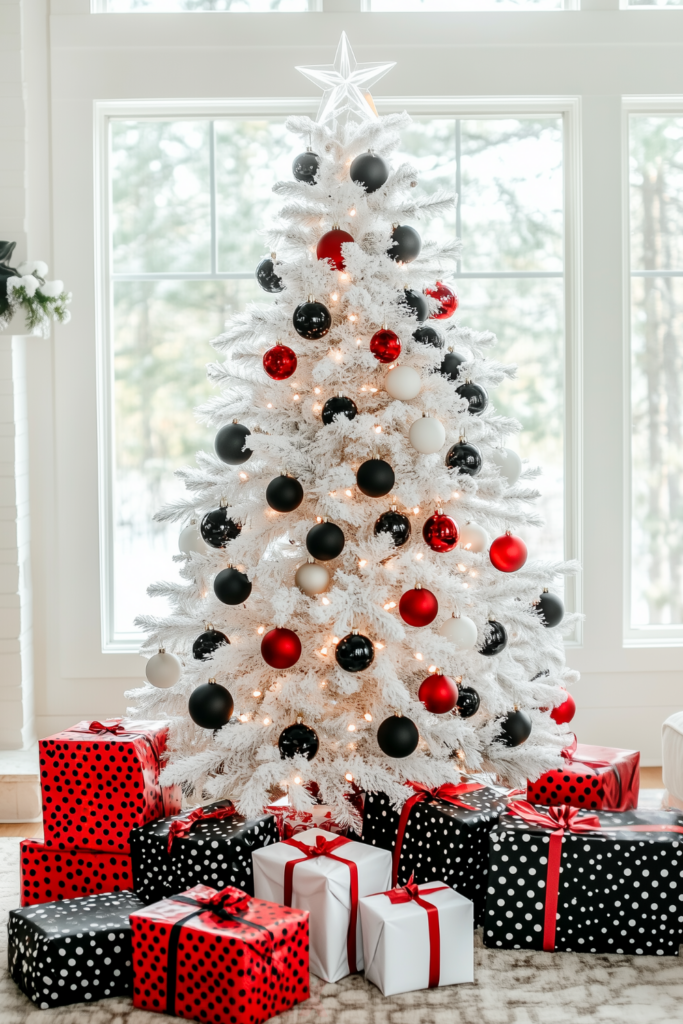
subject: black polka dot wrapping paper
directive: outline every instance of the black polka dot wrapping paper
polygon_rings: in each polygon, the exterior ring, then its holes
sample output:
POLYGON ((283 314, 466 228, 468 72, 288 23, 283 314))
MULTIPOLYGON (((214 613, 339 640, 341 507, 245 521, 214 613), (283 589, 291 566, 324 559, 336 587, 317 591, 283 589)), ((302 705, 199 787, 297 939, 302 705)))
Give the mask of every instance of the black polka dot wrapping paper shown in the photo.
POLYGON ((490 868, 484 929, 484 945, 495 948, 643 955, 678 955, 683 929, 683 815, 665 811, 589 812, 566 806, 546 808, 519 801, 510 806, 490 835, 490 868))
POLYGON ((88 895, 133 890, 133 879, 130 854, 126 854, 92 851, 74 850, 64 851, 48 847, 40 839, 26 839, 21 844, 21 903, 22 907, 88 895))
POLYGON ((527 799, 530 803, 556 806, 563 804, 594 810, 615 811, 627 811, 638 807, 640 755, 639 751, 582 744, 575 744, 572 750, 564 753, 565 763, 560 770, 553 770, 544 774, 534 783, 529 782, 527 788, 527 799))

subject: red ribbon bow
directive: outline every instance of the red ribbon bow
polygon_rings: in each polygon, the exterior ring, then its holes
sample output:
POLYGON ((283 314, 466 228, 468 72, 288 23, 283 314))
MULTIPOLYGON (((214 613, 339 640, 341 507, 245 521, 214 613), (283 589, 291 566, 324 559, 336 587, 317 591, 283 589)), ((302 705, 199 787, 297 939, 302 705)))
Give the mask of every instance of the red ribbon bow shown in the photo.
POLYGON ((85 732, 97 734, 101 734, 110 733, 114 735, 122 734, 126 731, 121 723, 120 718, 112 724, 103 723, 96 720, 91 722, 87 729, 83 730, 78 730, 74 729, 69 731, 85 732))
POLYGON ((237 812, 231 802, 229 805, 209 811, 202 807, 195 808, 190 814, 181 819, 177 819, 171 822, 168 835, 167 850, 170 855, 174 839, 189 834, 200 822, 214 819, 219 820, 232 816, 237 812))
POLYGON ((347 954, 350 974, 357 973, 356 937, 358 912, 358 873, 357 864, 338 855, 335 851, 352 841, 341 835, 332 839, 317 835, 315 844, 307 844, 293 838, 284 841, 283 845, 293 846, 302 853, 303 857, 291 860, 285 864, 284 887, 284 905, 292 907, 293 873, 295 865, 314 858, 325 857, 341 862, 348 867, 350 876, 350 893, 351 903, 349 925, 347 935, 347 954))
POLYGON ((210 896, 204 896, 198 895, 194 897, 195 901, 222 917, 221 911, 230 914, 240 914, 247 910, 252 897, 237 887, 228 886, 223 889, 215 892, 210 896))
POLYGON ((392 904, 402 904, 410 902, 415 902, 427 912, 428 920, 430 951, 429 973, 428 988, 438 987, 440 978, 440 932, 438 908, 421 897, 450 887, 445 885, 420 890, 419 886, 413 882, 412 874, 407 884, 403 886, 398 886, 383 894, 388 897, 392 904))

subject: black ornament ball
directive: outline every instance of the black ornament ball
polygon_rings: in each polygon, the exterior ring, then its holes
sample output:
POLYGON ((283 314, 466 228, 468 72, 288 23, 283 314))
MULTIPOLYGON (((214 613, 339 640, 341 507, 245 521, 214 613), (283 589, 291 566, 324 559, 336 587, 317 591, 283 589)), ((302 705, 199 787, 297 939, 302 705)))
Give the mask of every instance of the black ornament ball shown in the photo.
POLYGON ((286 513, 293 511, 301 504, 304 494, 303 488, 300 482, 295 478, 284 475, 280 475, 271 480, 266 489, 266 500, 269 506, 276 511, 286 513))
POLYGON ((473 477, 478 475, 482 467, 482 458, 481 453, 477 446, 467 441, 459 441, 452 446, 449 450, 446 457, 446 464, 448 468, 453 469, 473 477))
POLYGON ((322 522, 317 524, 308 531, 306 539, 306 546, 309 553, 312 557, 321 561, 327 561, 338 557, 343 550, 345 542, 344 533, 338 525, 330 522, 322 522))
POLYGON ((292 171, 294 178, 298 181, 310 184, 314 183, 320 167, 320 157, 309 148, 294 159, 292 166, 292 171))
POLYGON ((408 717, 395 715, 384 720, 378 728, 377 739, 381 750, 388 756, 394 758, 401 758, 406 757, 413 753, 417 747, 419 739, 419 732, 415 724, 408 717))
POLYGON ((461 365, 467 360, 464 356, 450 349, 445 355, 439 369, 442 376, 446 377, 452 381, 457 381, 461 365))
POLYGON ((330 312, 324 304, 314 300, 310 300, 296 306, 293 316, 293 327, 300 336, 309 340, 319 340, 329 332, 332 323, 330 312))
POLYGON ((372 152, 367 152, 356 157, 352 162, 349 173, 351 180, 361 185, 367 193, 371 193, 376 191, 384 185, 389 175, 389 168, 383 158, 372 152))
POLYGON ((209 512, 203 517, 200 526, 200 532, 205 542, 215 548, 224 548, 232 540, 238 537, 242 529, 241 525, 230 518, 227 506, 223 506, 209 512))
POLYGON ((422 322, 428 319, 429 312, 425 296, 420 292, 405 288, 398 301, 414 312, 418 321, 422 322))
POLYGON ((262 289, 269 293, 278 293, 284 290, 284 285, 281 279, 276 273, 274 269, 274 263, 272 257, 266 257, 259 262, 256 271, 256 279, 262 289))
POLYGON ((374 527, 374 531, 375 535, 386 534, 390 535, 396 547, 401 547, 410 539, 411 533, 411 525, 408 517, 392 508, 392 509, 381 514, 376 521, 374 527))
POLYGON ((335 657, 338 664, 342 669, 348 672, 358 672, 367 669, 372 663, 374 659, 374 646, 368 638, 354 631, 341 639, 335 647, 335 657))
POLYGON ((532 721, 529 715, 523 710, 512 710, 501 722, 500 737, 503 743, 509 747, 515 747, 524 743, 530 736, 532 729, 532 721))
POLYGON ((468 401, 468 413, 474 415, 480 415, 484 412, 488 405, 488 394, 485 388, 478 384, 471 382, 465 382, 456 388, 457 394, 468 401))
POLYGON ((387 251, 388 255, 397 262, 408 263, 416 259, 420 254, 422 242, 421 237, 417 231, 412 227, 408 225, 396 225, 393 230, 391 236, 392 242, 387 251))
POLYGON ((392 467, 384 460, 373 458, 362 463, 357 472, 357 484, 362 493, 371 497, 383 497, 393 489, 395 481, 395 475, 392 467))
POLYGON ((232 567, 228 567, 217 574, 214 580, 214 592, 217 598, 224 604, 235 605, 242 603, 248 599, 252 590, 252 584, 244 573, 232 567))
POLYGON ((244 425, 233 422, 220 428, 215 438, 215 450, 218 457, 228 465, 240 465, 247 461, 253 453, 249 447, 245 448, 246 437, 252 432, 244 425))
POLYGON ((418 328, 413 332, 413 339, 420 344, 426 345, 437 348, 442 348, 444 344, 444 340, 441 334, 434 328, 426 325, 418 328))
POLYGON ((544 589, 538 600, 537 607, 540 614, 543 625, 549 628, 557 626, 563 620, 565 609, 562 600, 555 594, 544 589))
POLYGON ((229 639, 223 632, 210 628, 198 636, 194 642, 192 648, 193 658, 196 660, 204 661, 210 658, 217 648, 230 643, 229 639))
POLYGON ((480 698, 478 692, 473 688, 468 686, 458 685, 458 699, 456 705, 461 717, 466 718, 472 717, 478 711, 480 704, 480 698))
POLYGON ((319 747, 319 740, 315 731, 310 727, 302 723, 297 722, 285 728, 279 736, 278 745, 282 759, 290 758, 298 754, 304 755, 310 762, 315 756, 319 747))
POLYGON ((492 656, 501 653, 507 645, 507 633, 503 625, 495 620, 489 620, 486 629, 486 638, 480 650, 481 655, 492 656))
POLYGON ((233 698, 227 689, 221 685, 214 682, 210 682, 196 687, 190 696, 188 704, 188 709, 191 719, 201 728, 214 730, 219 729, 226 725, 232 715, 234 707, 233 698))
POLYGON ((329 398, 325 403, 322 410, 322 421, 324 425, 328 425, 332 423, 337 416, 344 415, 348 420, 352 420, 357 416, 358 410, 355 402, 351 399, 342 395, 329 398))

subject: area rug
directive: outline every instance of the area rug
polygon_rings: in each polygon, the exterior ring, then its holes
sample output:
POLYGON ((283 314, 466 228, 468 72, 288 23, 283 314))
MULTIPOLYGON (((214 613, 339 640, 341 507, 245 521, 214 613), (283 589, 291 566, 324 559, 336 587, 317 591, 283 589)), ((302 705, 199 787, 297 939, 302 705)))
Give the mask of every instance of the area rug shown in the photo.
MULTIPOLYGON (((360 976, 350 977, 335 985, 311 978, 311 1000, 277 1019, 282 1024, 499 1024, 679 1024, 683 1019, 683 959, 486 950, 477 934, 475 945, 475 983, 385 998, 360 976)), ((128 999, 112 999, 40 1011, 18 990, 6 972, 6 920, 9 909, 19 906, 19 840, 4 838, 0 840, 0 896, 2 959, 0 982, 0 1024, 169 1024, 171 1017, 134 1010, 128 999)))

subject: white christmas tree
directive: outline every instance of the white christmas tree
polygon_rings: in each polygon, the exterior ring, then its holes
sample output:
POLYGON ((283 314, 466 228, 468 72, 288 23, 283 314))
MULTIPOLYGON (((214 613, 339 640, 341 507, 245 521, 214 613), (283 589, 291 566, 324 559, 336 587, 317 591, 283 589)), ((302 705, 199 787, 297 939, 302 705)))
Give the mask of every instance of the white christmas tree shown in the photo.
POLYGON ((284 202, 269 237, 276 255, 262 260, 256 277, 275 300, 235 316, 213 346, 226 357, 207 370, 221 392, 199 414, 217 430, 216 453, 198 453, 198 468, 180 473, 192 497, 161 510, 158 520, 185 523, 180 542, 181 584, 154 584, 149 592, 171 599, 173 615, 137 620, 147 635, 149 683, 131 693, 135 716, 171 718, 170 758, 163 778, 182 784, 191 803, 230 797, 242 813, 253 816, 284 791, 295 808, 308 809, 316 798, 333 807, 340 823, 359 825, 352 797, 359 791, 384 791, 399 805, 409 779, 434 787, 483 769, 516 786, 558 765, 569 734, 549 713, 568 699, 564 688, 578 677, 565 667, 563 635, 574 626, 557 597, 543 591, 575 565, 527 559, 519 528, 542 525, 532 505, 539 493, 525 482, 536 475, 502 444, 520 425, 495 413, 486 393, 515 372, 487 357, 496 339, 454 322, 454 294, 441 283, 460 251, 454 242, 422 242, 412 225, 456 202, 446 193, 420 198, 414 169, 390 164, 408 115, 376 116, 367 88, 392 65, 357 65, 344 36, 333 67, 300 69, 325 89, 318 120, 292 118, 287 128, 310 144, 294 164, 295 180, 273 186, 284 202))

